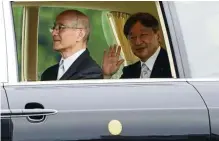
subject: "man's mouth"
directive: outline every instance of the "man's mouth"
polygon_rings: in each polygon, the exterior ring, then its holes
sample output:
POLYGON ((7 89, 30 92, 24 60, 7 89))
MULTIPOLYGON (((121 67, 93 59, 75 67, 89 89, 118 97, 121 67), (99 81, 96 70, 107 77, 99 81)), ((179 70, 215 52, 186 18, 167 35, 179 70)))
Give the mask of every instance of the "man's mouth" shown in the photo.
POLYGON ((148 47, 139 47, 141 48, 137 48, 136 51, 141 51, 147 48, 148 47))
POLYGON ((53 37, 53 41, 56 42, 61 40, 57 37, 53 37))

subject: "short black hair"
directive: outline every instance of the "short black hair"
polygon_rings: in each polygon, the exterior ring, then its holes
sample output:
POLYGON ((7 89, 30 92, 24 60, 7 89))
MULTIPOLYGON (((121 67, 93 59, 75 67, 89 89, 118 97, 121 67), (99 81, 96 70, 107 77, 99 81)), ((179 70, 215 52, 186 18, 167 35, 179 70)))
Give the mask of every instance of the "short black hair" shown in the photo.
POLYGON ((136 13, 130 16, 126 22, 124 26, 124 30, 123 31, 125 36, 128 37, 128 35, 132 26, 138 22, 139 22, 146 27, 151 27, 154 32, 157 32, 159 29, 159 24, 157 19, 152 15, 148 13, 144 13, 140 12, 138 13, 136 13))

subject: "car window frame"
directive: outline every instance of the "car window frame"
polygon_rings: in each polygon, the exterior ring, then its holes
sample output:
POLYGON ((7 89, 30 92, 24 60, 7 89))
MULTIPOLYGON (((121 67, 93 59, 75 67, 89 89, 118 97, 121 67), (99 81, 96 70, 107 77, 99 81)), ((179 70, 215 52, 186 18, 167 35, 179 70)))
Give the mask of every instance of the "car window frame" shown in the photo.
MULTIPOLYGON (((165 8, 162 12, 162 5, 169 5, 169 2, 161 3, 162 2, 157 2, 155 1, 156 6, 159 18, 161 18, 159 20, 161 23, 162 27, 162 31, 165 30, 164 34, 168 35, 164 35, 164 39, 167 46, 167 48, 171 48, 168 51, 168 56, 171 54, 173 58, 172 61, 174 64, 173 69, 171 69, 171 72, 176 76, 176 79, 179 79, 184 78, 184 74, 182 65, 181 58, 176 56, 179 56, 179 45, 174 43, 177 43, 177 38, 173 38, 175 33, 175 30, 168 31, 169 27, 176 26, 171 22, 165 23, 166 12, 167 14, 168 12, 165 8), (172 50, 172 54, 171 52, 170 50, 172 50), (170 35, 167 34, 169 33, 170 35)), ((8 72, 9 79, 8 82, 15 84, 16 82, 17 84, 21 83, 23 83, 19 81, 18 71, 16 44, 14 29, 13 17, 12 10, 12 2, 14 1, 8 0, 9 1, 4 1, 5 12, 7 8, 7 15, 4 15, 8 17, 5 20, 7 21, 5 25, 8 30, 6 38, 7 46, 8 66, 8 70, 12 70, 8 72)), ((155 78, 145 79, 139 80, 138 78, 136 79, 131 79, 128 81, 135 82, 136 80, 139 82, 151 82, 163 80, 166 81, 175 81, 174 77, 170 79, 169 78, 165 78, 159 79, 161 78, 155 78)), ((122 82, 127 82, 127 80, 126 79, 118 80, 119 81, 115 80, 109 79, 111 80, 99 80, 104 83, 111 82, 115 82, 113 83, 124 81, 122 82)), ((100 82, 96 80, 95 80, 86 80, 90 83, 94 83, 95 84, 100 82)), ((34 81, 41 84, 43 82, 41 81, 34 81)), ((55 81, 48 81, 49 83, 52 82, 52 83, 55 81)), ((81 81, 81 80, 78 80, 77 83, 81 81)), ((85 81, 83 80, 82 80, 82 84, 85 81)), ((60 82, 54 82, 58 84, 60 82)), ((30 81, 26 82, 24 83, 30 83, 28 82, 30 81)), ((167 19, 169 18, 166 18, 167 22, 168 21, 167 19)))
POLYGON ((169 40, 170 38, 172 43, 171 47, 175 49, 172 50, 174 51, 175 59, 178 69, 180 79, 181 78, 191 78, 191 74, 188 59, 187 54, 183 37, 180 24, 179 23, 179 19, 178 19, 175 7, 174 2, 161 1, 160 3, 163 15, 164 15, 166 27, 169 29, 168 31, 169 40))
POLYGON ((15 37, 14 24, 13 20, 12 5, 12 1, 8 0, 6 1, 2 1, 2 5, 4 17, 5 31, 5 39, 6 43, 5 48, 6 46, 6 51, 7 75, 7 82, 18 82, 18 70, 17 57, 16 42, 15 37))
POLYGON ((5 22, 4 19, 3 4, 1 1, 0 6, 0 27, 2 32, 1 35, 0 40, 1 44, 0 59, 1 72, 0 73, 0 82, 7 82, 8 80, 8 76, 7 71, 8 73, 7 66, 7 54, 6 56, 7 52, 6 43, 6 38, 5 36, 6 30, 4 22, 5 22))

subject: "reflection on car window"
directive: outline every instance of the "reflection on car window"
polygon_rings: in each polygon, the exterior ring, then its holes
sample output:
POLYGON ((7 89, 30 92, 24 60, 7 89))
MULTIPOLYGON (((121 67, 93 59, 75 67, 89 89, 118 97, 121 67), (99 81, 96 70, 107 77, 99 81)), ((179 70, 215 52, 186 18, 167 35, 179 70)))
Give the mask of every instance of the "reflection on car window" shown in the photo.
POLYGON ((215 77, 219 77, 219 40, 218 42, 219 36, 219 11, 218 6, 219 8, 219 2, 175 2, 176 10, 179 20, 185 44, 191 75, 194 78, 215 77))

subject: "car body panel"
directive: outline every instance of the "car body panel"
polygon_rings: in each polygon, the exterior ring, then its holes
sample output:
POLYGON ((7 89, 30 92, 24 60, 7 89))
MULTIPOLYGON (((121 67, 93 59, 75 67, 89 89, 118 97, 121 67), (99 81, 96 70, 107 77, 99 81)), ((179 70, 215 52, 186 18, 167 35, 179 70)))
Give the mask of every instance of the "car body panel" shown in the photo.
POLYGON ((208 81, 210 80, 202 81, 193 80, 193 81, 188 82, 191 83, 197 89, 203 98, 206 103, 207 106, 209 110, 211 126, 211 131, 213 139, 218 140, 219 140, 219 101, 219 96, 218 98, 219 92, 219 81, 213 81, 215 80, 208 81))
POLYGON ((1 109, 9 109, 8 104, 7 97, 5 91, 3 87, 3 85, 4 84, 0 83, 1 93, 1 109))
POLYGON ((1 95, 1 129, 0 127, 1 133, 1 141, 12 141, 13 131, 13 125, 12 121, 10 117, 8 118, 3 118, 2 115, 4 114, 3 111, 11 112, 9 110, 7 97, 2 83, 0 83, 1 95))
MULTIPOLYGON (((15 39, 11 8, 11 2, 7 1, 1 2, 1 6, 4 14, 4 25, 7 30, 5 35, 7 51, 7 55, 3 59, 7 60, 7 70, 5 67, 6 75, 4 77, 4 86, 1 86, 2 107, 1 111, 5 110, 10 110, 10 118, 1 119, 3 128, 6 133, 1 133, 6 137, 3 139, 17 141, 37 141, 96 140, 124 140, 140 140, 144 139, 157 140, 181 140, 179 141, 193 140, 209 140, 210 134, 218 134, 218 107, 216 97, 218 90, 218 83, 202 83, 192 82, 191 85, 184 81, 172 79, 161 81, 157 79, 143 80, 120 80, 116 81, 106 80, 101 81, 97 80, 93 81, 47 82, 18 82, 17 67, 17 61, 15 39), (122 131, 118 136, 112 135, 108 126, 111 120, 118 120, 122 125, 122 131), (44 113, 36 117, 35 113, 44 113), (8 98, 10 109, 9 109, 7 99, 8 98), (207 90, 211 87, 211 91, 207 90)), ((185 47, 176 14, 174 14, 174 4, 170 2, 159 2, 163 4, 163 9, 166 25, 170 31, 169 34, 172 44, 172 51, 175 56, 175 64, 179 72, 177 75, 180 78, 190 77, 190 70, 186 56, 185 47)), ((118 127, 114 125, 115 131, 118 127)))
POLYGON ((179 23, 174 4, 172 1, 162 1, 158 3, 160 3, 161 9, 163 15, 166 28, 168 29, 167 32, 169 38, 167 40, 171 41, 170 42, 170 48, 171 48, 174 60, 175 68, 177 68, 178 76, 180 78, 185 78, 189 77, 190 72, 189 71, 189 67, 186 53, 184 48, 185 48, 182 34, 181 33, 180 25, 179 23))
MULTIPOLYGON (((14 130, 14 141, 23 140, 35 141, 38 140, 57 140, 98 139, 102 136, 110 136, 108 125, 111 120, 119 120, 123 126, 121 136, 132 136, 137 137, 144 136, 167 136, 167 137, 175 135, 190 135, 209 136, 209 120, 206 106, 200 96, 194 88, 186 82, 167 82, 124 83, 118 83, 88 84, 84 83, 80 84, 65 84, 61 85, 49 84, 41 85, 43 84, 34 85, 34 82, 30 85, 7 85, 5 87, 9 99, 10 99, 9 103, 12 111, 15 109, 24 109, 25 105, 30 102, 36 102, 42 104, 45 109, 53 109, 59 111, 56 114, 48 116, 45 121, 38 123, 32 123, 28 121, 26 117, 12 118, 15 127, 14 130)), ((188 138, 184 136, 181 138, 188 138)))

